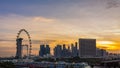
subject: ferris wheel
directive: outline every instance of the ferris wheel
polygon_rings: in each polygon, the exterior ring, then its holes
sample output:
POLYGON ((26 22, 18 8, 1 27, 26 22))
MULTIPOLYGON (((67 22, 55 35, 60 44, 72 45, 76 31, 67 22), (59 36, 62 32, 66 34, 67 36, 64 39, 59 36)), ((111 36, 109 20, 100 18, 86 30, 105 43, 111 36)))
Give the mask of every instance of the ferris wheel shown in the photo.
POLYGON ((29 57, 31 56, 32 44, 30 35, 28 31, 24 29, 22 29, 18 32, 17 37, 17 39, 19 39, 22 32, 25 32, 28 38, 28 42, 30 43, 23 45, 21 46, 26 46, 27 48, 27 53, 29 57))

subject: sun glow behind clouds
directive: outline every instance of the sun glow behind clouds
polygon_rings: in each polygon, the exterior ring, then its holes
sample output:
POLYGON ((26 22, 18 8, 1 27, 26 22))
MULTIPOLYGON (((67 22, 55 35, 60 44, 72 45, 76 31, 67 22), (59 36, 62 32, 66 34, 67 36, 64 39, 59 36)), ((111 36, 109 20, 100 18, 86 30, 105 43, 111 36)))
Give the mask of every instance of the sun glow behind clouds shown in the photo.
POLYGON ((110 51, 118 50, 120 49, 116 46, 119 44, 113 41, 99 41, 97 42, 97 46, 98 48, 107 49, 105 50, 110 51))
POLYGON ((102 45, 109 44, 115 44, 115 42, 111 41, 98 41, 97 43, 102 45))

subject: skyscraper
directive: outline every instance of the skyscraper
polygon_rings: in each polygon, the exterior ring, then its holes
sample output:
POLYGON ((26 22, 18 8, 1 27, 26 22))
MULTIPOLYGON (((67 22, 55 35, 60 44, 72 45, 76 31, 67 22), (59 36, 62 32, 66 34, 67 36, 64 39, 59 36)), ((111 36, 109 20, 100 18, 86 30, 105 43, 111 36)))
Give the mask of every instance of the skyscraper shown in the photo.
POLYGON ((54 55, 57 59, 58 58, 62 57, 62 46, 61 45, 57 45, 54 49, 54 55))
POLYGON ((50 49, 49 45, 46 45, 45 52, 45 54, 50 54, 50 49))
POLYGON ((50 54, 50 49, 49 45, 44 46, 46 45, 40 45, 40 47, 39 56, 43 57, 45 55, 50 54))
POLYGON ((108 53, 106 50, 97 48, 96 50, 97 54, 96 53, 97 57, 105 57, 109 54, 108 53))
POLYGON ((69 45, 67 49, 65 44, 62 45, 57 45, 54 49, 54 55, 56 58, 67 57, 71 57, 71 51, 69 45))
POLYGON ((45 45, 40 45, 39 57, 40 55, 42 58, 45 54, 46 50, 45 49, 45 45))
POLYGON ((21 38, 16 39, 17 43, 16 42, 17 47, 15 48, 17 48, 16 53, 16 58, 20 59, 21 57, 22 59, 22 40, 24 39, 21 38))
POLYGON ((82 57, 95 57, 96 55, 96 39, 79 39, 79 56, 82 57))
POLYGON ((71 46, 71 52, 72 50, 71 54, 72 52, 72 57, 77 57, 78 55, 78 53, 77 42, 75 42, 75 47, 72 43, 71 46))
POLYGON ((66 57, 67 53, 66 55, 67 51, 66 46, 67 45, 63 44, 62 53, 62 57, 66 57))
POLYGON ((78 56, 79 54, 78 48, 78 44, 79 43, 75 42, 75 56, 74 57, 78 56))

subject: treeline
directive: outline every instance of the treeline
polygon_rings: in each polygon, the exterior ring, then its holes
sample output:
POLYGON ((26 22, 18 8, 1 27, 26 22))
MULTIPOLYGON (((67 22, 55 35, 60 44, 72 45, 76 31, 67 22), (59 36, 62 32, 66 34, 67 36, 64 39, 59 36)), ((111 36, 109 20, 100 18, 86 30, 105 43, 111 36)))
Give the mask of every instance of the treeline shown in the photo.
POLYGON ((0 62, 0 68, 15 68, 14 64, 11 62, 0 62))
POLYGON ((86 62, 91 65, 92 64, 97 64, 95 65, 102 63, 100 62, 104 59, 98 58, 84 58, 75 57, 71 58, 55 58, 57 59, 51 58, 43 58, 35 59, 35 61, 39 62, 43 61, 54 62, 62 61, 70 63, 74 63, 72 62, 77 63, 82 62, 86 62))

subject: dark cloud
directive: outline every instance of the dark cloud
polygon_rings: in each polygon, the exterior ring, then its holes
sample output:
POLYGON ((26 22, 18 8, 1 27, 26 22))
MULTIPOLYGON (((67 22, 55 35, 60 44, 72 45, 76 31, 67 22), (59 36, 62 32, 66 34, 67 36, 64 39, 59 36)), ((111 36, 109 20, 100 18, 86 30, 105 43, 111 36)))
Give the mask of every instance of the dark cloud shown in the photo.
POLYGON ((107 8, 113 8, 120 7, 120 1, 118 0, 107 0, 107 8))

